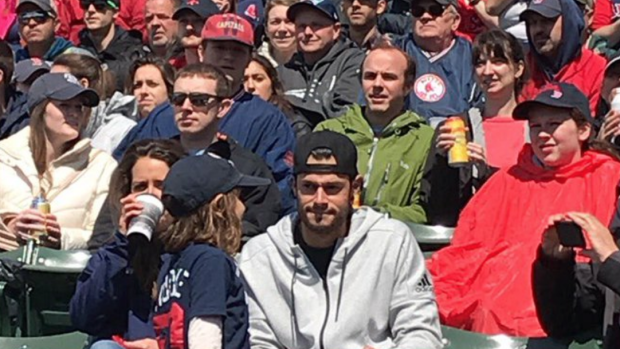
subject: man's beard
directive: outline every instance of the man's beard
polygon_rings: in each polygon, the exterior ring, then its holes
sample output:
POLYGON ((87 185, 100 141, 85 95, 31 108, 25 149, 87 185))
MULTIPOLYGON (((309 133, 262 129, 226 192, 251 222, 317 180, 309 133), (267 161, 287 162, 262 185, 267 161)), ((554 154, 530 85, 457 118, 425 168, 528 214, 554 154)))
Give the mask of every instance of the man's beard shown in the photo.
POLYGON ((350 205, 347 209, 334 216, 334 219, 332 223, 328 225, 318 225, 311 222, 308 216, 303 207, 298 207, 298 214, 300 218, 303 225, 311 232, 321 235, 328 235, 334 232, 339 230, 340 227, 348 225, 352 212, 352 208, 350 205))

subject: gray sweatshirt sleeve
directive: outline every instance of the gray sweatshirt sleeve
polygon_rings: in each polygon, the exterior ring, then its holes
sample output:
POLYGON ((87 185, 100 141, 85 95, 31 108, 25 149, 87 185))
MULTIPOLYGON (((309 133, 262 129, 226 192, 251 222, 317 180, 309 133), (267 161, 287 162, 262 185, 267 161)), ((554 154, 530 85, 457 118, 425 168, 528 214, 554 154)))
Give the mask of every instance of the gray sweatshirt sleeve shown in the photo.
POLYGON ((278 343, 276 336, 267 320, 266 316, 256 298, 250 287, 249 288, 247 282, 243 277, 243 273, 241 273, 242 281, 244 282, 246 294, 246 301, 248 305, 249 317, 249 322, 250 344, 251 349, 285 349, 282 345, 278 343))
POLYGON ((442 337, 437 306, 431 277, 426 268, 423 255, 412 233, 408 231, 399 250, 395 269, 397 274, 393 290, 390 308, 390 322, 395 348, 402 349, 439 349, 443 347, 441 341, 442 337))

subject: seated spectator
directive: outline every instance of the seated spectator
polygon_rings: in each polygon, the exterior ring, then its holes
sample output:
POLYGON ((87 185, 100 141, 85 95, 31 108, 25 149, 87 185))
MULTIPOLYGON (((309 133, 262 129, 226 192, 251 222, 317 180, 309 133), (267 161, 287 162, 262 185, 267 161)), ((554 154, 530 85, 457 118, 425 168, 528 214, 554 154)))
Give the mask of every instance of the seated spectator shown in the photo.
POLYGON ((341 34, 341 24, 337 9, 332 0, 325 0, 316 5, 311 2, 300 2, 293 5, 287 10, 287 16, 290 21, 294 21, 299 52, 287 63, 278 67, 278 72, 284 86, 285 94, 295 109, 299 112, 314 126, 325 119, 332 118, 342 115, 350 105, 356 102, 361 90, 359 78, 359 71, 364 54, 353 42, 341 34))
POLYGON ((80 47, 86 49, 96 56, 114 75, 116 79, 118 91, 122 91, 124 83, 127 77, 127 72, 132 62, 141 57, 145 54, 142 48, 142 33, 135 31, 126 31, 114 23, 114 19, 118 17, 121 4, 120 0, 108 0, 104 2, 97 0, 81 0, 81 6, 84 12, 84 20, 86 24, 86 28, 80 32, 80 47))
POLYGON ((94 107, 100 102, 95 90, 83 88, 75 77, 69 74, 50 73, 39 78, 32 86, 28 95, 28 104, 30 115, 30 126, 0 142, 0 219, 0 250, 12 250, 29 238, 31 233, 44 231, 48 237, 40 240, 44 246, 63 249, 84 249, 92 233, 96 219, 110 219, 98 216, 107 195, 110 176, 117 164, 110 156, 101 151, 92 148, 90 139, 81 137, 81 131, 87 124, 89 107, 94 107), (33 197, 44 197, 51 204, 51 214, 44 214, 30 207, 33 197))
POLYGON ((321 131, 302 136, 295 153, 295 183, 299 212, 285 217, 264 234, 249 241, 242 250, 239 266, 245 285, 250 317, 250 337, 252 348, 308 348, 320 346, 326 348, 442 348, 441 335, 432 283, 425 267, 424 258, 411 232, 406 225, 368 208, 353 209, 354 197, 361 191, 362 179, 356 170, 357 152, 353 143, 345 136, 329 131, 321 131))
POLYGON ((245 70, 244 77, 244 87, 246 91, 255 95, 271 103, 280 109, 287 117, 297 137, 313 131, 310 124, 302 115, 295 111, 284 95, 282 83, 276 70, 267 58, 254 53, 251 62, 245 70))
POLYGON ((58 24, 58 11, 54 0, 20 0, 16 10, 18 17, 20 35, 26 46, 18 50, 15 54, 15 61, 18 62, 25 59, 36 58, 51 62, 68 48, 73 47, 72 43, 60 37, 55 37, 55 30, 58 24))
POLYGON ((158 293, 153 320, 160 349, 174 342, 178 348, 200 348, 209 349, 230 348, 249 349, 248 318, 248 307, 245 300, 244 288, 237 274, 237 266, 231 257, 238 251, 241 241, 241 218, 246 208, 239 199, 239 189, 268 185, 270 180, 240 174, 228 161, 208 155, 185 158, 173 165, 163 184, 162 199, 166 212, 176 219, 159 237, 167 254, 162 257, 163 263, 158 278, 158 293), (183 328, 188 331, 171 330, 183 328))
POLYGON ((9 102, 13 94, 13 90, 11 84, 14 68, 14 62, 13 53, 9 44, 5 41, 0 39, 0 124, 7 110, 9 102))
POLYGON ((576 210, 588 212, 604 222, 611 219, 617 198, 616 188, 620 179, 620 162, 608 154, 593 137, 588 99, 573 84, 551 85, 533 100, 520 103, 512 114, 517 119, 526 119, 529 123, 531 143, 524 146, 516 165, 509 168, 500 169, 469 202, 461 214, 451 245, 435 253, 430 261, 429 268, 433 276, 442 323, 449 326, 489 334, 503 333, 511 336, 542 337, 549 335, 542 324, 533 298, 532 266, 536 258, 537 249, 551 215, 576 210))
POLYGON ((611 105, 613 100, 620 92, 620 54, 618 54, 606 65, 601 93, 601 100, 599 104, 598 117, 597 119, 601 124, 598 136, 599 139, 612 142, 617 150, 620 146, 620 139, 616 137, 620 135, 620 110, 612 110, 611 105))
POLYGON ((381 37, 378 26, 378 17, 385 12, 387 8, 387 0, 344 0, 342 3, 343 9, 348 21, 348 36, 358 47, 366 52, 370 50, 375 42, 377 42, 381 37))
POLYGON ((180 71, 174 84, 174 93, 172 99, 175 111, 175 122, 179 130, 181 144, 191 155, 201 155, 205 153, 214 153, 233 162, 239 171, 244 174, 266 178, 271 181, 271 185, 244 189, 240 192, 240 197, 247 209, 242 220, 244 237, 248 238, 264 232, 279 219, 281 210, 280 193, 269 168, 261 157, 244 148, 233 139, 224 134, 218 134, 219 125, 230 109, 233 102, 227 97, 231 95, 230 87, 227 79, 220 69, 204 64, 193 64, 180 71))
MULTIPOLYGON (((59 25, 57 31, 57 35, 65 38, 79 45, 80 39, 80 33, 85 27, 84 12, 81 6, 83 0, 65 0, 57 2, 59 17, 59 25)), ((122 28, 127 31, 133 30, 145 34, 145 0, 127 0, 123 2, 118 15, 115 19, 115 23, 122 28)), ((101 1, 102 5, 106 1, 101 1)))
POLYGON ((471 106, 475 105, 472 100, 475 88, 473 72, 472 49, 470 42, 466 39, 455 35, 461 19, 457 9, 457 0, 423 0, 412 3, 413 28, 412 32, 406 36, 395 39, 394 44, 402 49, 412 57, 416 63, 416 79, 408 103, 408 108, 423 116, 433 128, 441 121, 448 117, 466 112, 471 106))
POLYGON ((284 214, 292 212, 295 204, 291 187, 292 171, 290 160, 295 142, 295 136, 290 124, 283 113, 274 106, 258 97, 246 92, 243 85, 244 73, 251 60, 253 48, 253 29, 248 21, 235 14, 226 14, 211 16, 206 23, 202 33, 204 51, 203 62, 219 68, 226 74, 231 82, 231 86, 233 105, 220 123, 220 131, 231 137, 245 148, 260 156, 268 165, 279 187, 282 199, 282 209, 284 214), (238 30, 230 32, 225 28, 238 28, 238 30))
POLYGON ((148 37, 147 42, 147 48, 151 54, 168 62, 177 69, 182 68, 185 64, 185 59, 183 55, 183 48, 178 37, 178 23, 173 18, 176 7, 177 0, 146 0, 146 15, 145 13, 146 28, 148 37))
POLYGON ((136 97, 132 96, 127 96, 115 90, 110 97, 108 90, 114 90, 113 79, 108 72, 103 70, 100 62, 96 59, 88 56, 76 54, 63 54, 54 61, 51 71, 55 72, 70 73, 78 78, 84 87, 94 89, 100 97, 100 104, 92 109, 88 124, 83 131, 83 136, 92 139, 92 147, 106 151, 110 155, 126 135, 136 124, 138 118, 136 97))
POLYGON ((221 12, 212 0, 183 0, 181 6, 177 8, 172 18, 178 22, 178 35, 181 44, 184 50, 186 64, 193 64, 202 61, 201 55, 202 43, 201 32, 207 19, 211 16, 221 12))
POLYGON ((362 66, 361 78, 366 106, 353 105, 346 114, 341 117, 325 121, 317 126, 317 130, 330 130, 346 135, 357 147, 358 169, 364 177, 363 188, 361 194, 362 203, 378 211, 388 213, 391 218, 418 223, 426 223, 426 216, 420 202, 420 187, 424 165, 430 149, 433 131, 419 115, 405 109, 405 102, 413 86, 416 67, 412 59, 403 51, 385 42, 370 50, 362 66))
MULTIPOLYGON (((159 261, 162 250, 161 242, 157 239, 153 239, 147 244, 142 244, 139 240, 126 238, 127 228, 131 220, 142 212, 142 206, 135 199, 137 195, 147 193, 161 198, 162 184, 172 165, 184 156, 184 152, 178 142, 170 140, 141 140, 132 145, 127 151, 112 175, 109 200, 117 220, 118 229, 111 240, 92 256, 79 278, 77 287, 70 303, 71 320, 76 329, 92 336, 94 344, 89 349, 120 349, 132 347, 157 348, 154 329, 150 316, 152 312, 152 295, 160 265, 159 261), (112 342, 113 336, 118 343, 112 342)), ((161 220, 155 233, 159 233, 166 228, 165 220, 161 220)))
POLYGON ((268 59, 275 68, 290 61, 293 56, 297 51, 297 44, 294 23, 288 19, 286 14, 289 7, 300 0, 270 0, 265 7, 265 33, 267 38, 258 49, 257 52, 268 59))
MULTIPOLYGON (((620 255, 616 241, 620 224, 620 213, 617 209, 610 227, 615 236, 594 216, 588 213, 576 212, 554 215, 549 218, 549 227, 545 233, 539 251, 539 256, 534 267, 534 289, 541 320, 547 331, 557 337, 562 337, 592 326, 593 315, 601 315, 592 308, 603 298, 601 293, 606 292, 603 331, 605 336, 602 348, 607 349, 616 348, 620 340, 619 304, 620 290, 619 278, 620 272, 620 255), (558 221, 573 222, 579 226, 588 243, 588 249, 580 251, 578 256, 573 248, 561 245, 555 225, 558 221), (583 277, 583 268, 579 268, 581 263, 576 263, 576 257, 588 256, 597 265, 596 281, 607 289, 599 290, 593 278, 587 279, 583 277)), ((600 325, 601 316, 597 316, 595 325, 600 325)))
POLYGON ((4 139, 18 132, 29 125, 30 121, 29 109, 27 104, 28 96, 28 92, 32 84, 36 79, 50 71, 50 66, 45 62, 37 58, 27 59, 21 61, 16 64, 12 79, 13 83, 13 94, 7 107, 6 113, 0 122, 0 139, 4 139))
POLYGON ((6 40, 8 36, 10 31, 16 20, 17 16, 15 11, 16 9, 17 2, 13 0, 0 0, 0 8, 5 9, 2 11, 0 11, 0 40, 6 40))
POLYGON ((620 21, 617 20, 620 16, 618 6, 618 2, 613 0, 595 0, 594 5, 592 19, 590 26, 592 38, 589 43, 593 45, 593 41, 603 41, 603 47, 617 52, 620 48, 620 21))
POLYGON ((605 68, 606 60, 590 50, 582 47, 578 39, 585 27, 583 16, 575 1, 559 0, 546 0, 542 2, 533 1, 529 4, 528 9, 521 14, 521 18, 526 22, 530 48, 528 56, 528 65, 531 69, 531 78, 525 86, 521 96, 523 100, 533 99, 549 82, 563 82, 573 84, 583 92, 590 101, 591 114, 595 116, 600 97, 603 75, 605 68))
POLYGON ((169 101, 173 88, 175 70, 168 63, 153 57, 147 57, 138 60, 133 64, 128 77, 126 89, 127 93, 135 96, 138 103, 139 120, 137 125, 125 136, 113 153, 115 159, 120 160, 126 150, 133 142, 144 139, 169 139, 179 134, 174 121, 174 111, 169 101))
POLYGON ((478 35, 474 43, 473 52, 476 80, 484 95, 485 104, 480 107, 474 107, 461 116, 469 132, 466 133, 470 163, 466 166, 453 167, 448 164, 448 152, 455 142, 457 136, 451 133, 451 127, 442 121, 436 130, 430 153, 426 162, 421 191, 421 200, 430 224, 454 227, 461 211, 476 192, 497 169, 516 165, 520 150, 529 139, 526 122, 522 120, 515 120, 512 115, 517 103, 517 98, 527 78, 524 52, 519 41, 512 35, 499 30, 493 30, 478 35))

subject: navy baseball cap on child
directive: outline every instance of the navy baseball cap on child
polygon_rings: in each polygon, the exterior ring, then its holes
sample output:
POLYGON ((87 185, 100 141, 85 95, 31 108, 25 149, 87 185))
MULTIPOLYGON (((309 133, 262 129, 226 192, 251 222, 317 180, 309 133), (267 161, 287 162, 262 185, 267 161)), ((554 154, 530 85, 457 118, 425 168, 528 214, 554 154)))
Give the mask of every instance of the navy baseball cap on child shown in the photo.
POLYGON ((513 110, 513 119, 527 120, 532 108, 540 105, 566 109, 576 109, 584 115, 588 121, 592 122, 594 121, 591 115, 588 98, 574 85, 566 83, 555 83, 547 86, 532 100, 522 102, 513 110))

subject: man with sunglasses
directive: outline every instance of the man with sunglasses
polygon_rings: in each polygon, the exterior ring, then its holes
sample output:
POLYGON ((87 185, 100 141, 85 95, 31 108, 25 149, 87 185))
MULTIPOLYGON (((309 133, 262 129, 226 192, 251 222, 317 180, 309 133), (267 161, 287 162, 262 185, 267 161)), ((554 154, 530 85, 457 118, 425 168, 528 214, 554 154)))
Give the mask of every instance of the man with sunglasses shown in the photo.
POLYGON ((408 100, 408 108, 427 119, 430 125, 434 127, 447 117, 460 114, 466 111, 477 102, 478 95, 474 81, 472 57, 472 47, 469 41, 455 34, 460 23, 460 16, 457 10, 458 4, 456 0, 417 0, 412 2, 411 13, 413 17, 413 29, 411 33, 395 40, 395 44, 413 57, 416 63, 416 79, 408 100))
POLYGON ((251 25, 247 20, 236 14, 220 14, 209 17, 202 31, 203 62, 219 68, 225 73, 231 84, 231 99, 233 103, 230 109, 220 123, 220 130, 234 139, 242 146, 260 156, 269 166, 278 185, 282 198, 282 213, 291 213, 295 207, 295 202, 291 186, 292 176, 292 153, 295 143, 295 136, 289 121, 279 109, 270 103, 245 91, 243 84, 244 72, 250 61, 253 50, 254 31, 251 25))
POLYGON ((80 5, 84 13, 84 20, 86 28, 80 32, 81 47, 89 51, 99 59, 116 76, 117 91, 122 91, 127 75, 129 68, 133 61, 145 55, 142 45, 142 36, 140 32, 131 30, 126 31, 114 23, 118 16, 121 5, 120 0, 81 0, 80 5))
POLYGON ((521 20, 525 21, 529 43, 528 64, 531 76, 522 91, 522 99, 533 99, 552 82, 563 82, 573 84, 589 98, 591 114, 595 116, 601 96, 601 89, 606 63, 605 59, 581 45, 580 37, 585 25, 583 14, 575 1, 563 0, 538 0, 530 2, 527 9, 520 16, 521 20))
POLYGON ((15 58, 16 62, 31 58, 38 58, 48 61, 52 61, 69 48, 74 46, 71 42, 59 37, 55 37, 55 31, 58 26, 58 11, 56 6, 54 0, 21 0, 16 9, 19 25, 20 36, 25 41, 26 46, 16 52, 15 58))
POLYGON ((242 174, 268 178, 272 183, 268 186, 257 187, 242 189, 241 198, 247 209, 243 217, 243 234, 245 239, 265 232, 268 227, 276 223, 280 217, 281 205, 280 194, 269 168, 261 158, 226 135, 218 132, 220 123, 229 111, 234 102, 229 98, 231 91, 226 77, 221 70, 211 65, 199 63, 187 66, 179 72, 174 84, 174 91, 171 102, 174 106, 175 114, 175 122, 179 130, 181 143, 185 150, 193 155, 200 155, 206 152, 213 153, 231 160, 242 174))
POLYGON ((287 11, 287 18, 295 24, 295 33, 298 45, 298 51, 288 63, 278 66, 278 73, 282 82, 286 96, 296 110, 306 118, 314 126, 324 120, 340 116, 358 99, 361 89, 359 77, 359 71, 364 55, 354 42, 342 35, 342 26, 337 8, 332 0, 325 0, 316 4, 311 1, 303 1, 290 6, 287 11))

